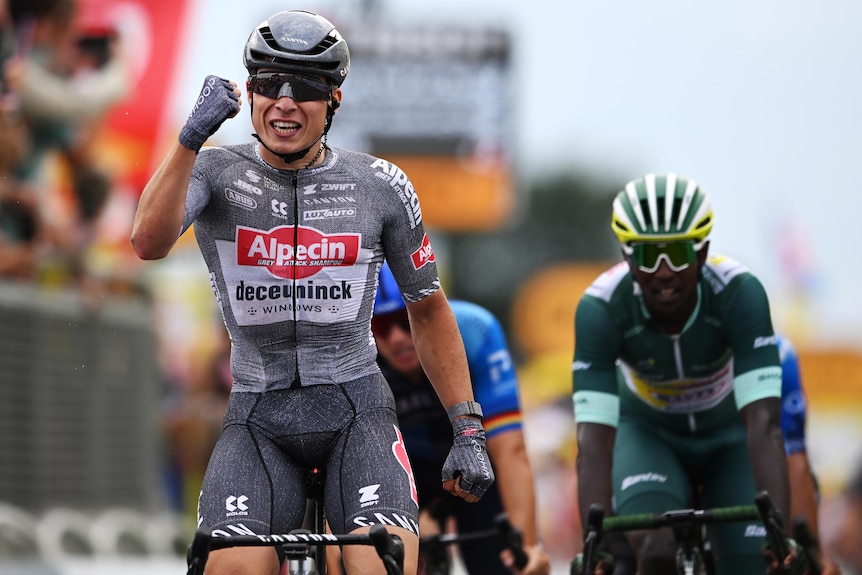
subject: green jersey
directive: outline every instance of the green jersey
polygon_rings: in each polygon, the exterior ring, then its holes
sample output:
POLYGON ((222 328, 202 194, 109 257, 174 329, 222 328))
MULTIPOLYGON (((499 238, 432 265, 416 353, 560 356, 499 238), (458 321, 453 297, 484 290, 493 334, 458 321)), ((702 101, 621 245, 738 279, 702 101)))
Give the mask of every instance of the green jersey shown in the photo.
POLYGON ((707 433, 739 424, 738 410, 757 399, 781 396, 781 370, 776 337, 773 330, 767 296, 761 282, 737 261, 723 256, 711 256, 704 267, 698 286, 698 304, 680 334, 665 333, 645 308, 638 286, 625 262, 612 267, 596 279, 582 297, 576 312, 576 341, 573 368, 574 403, 576 421, 617 426, 622 416, 676 433, 692 434, 707 433))

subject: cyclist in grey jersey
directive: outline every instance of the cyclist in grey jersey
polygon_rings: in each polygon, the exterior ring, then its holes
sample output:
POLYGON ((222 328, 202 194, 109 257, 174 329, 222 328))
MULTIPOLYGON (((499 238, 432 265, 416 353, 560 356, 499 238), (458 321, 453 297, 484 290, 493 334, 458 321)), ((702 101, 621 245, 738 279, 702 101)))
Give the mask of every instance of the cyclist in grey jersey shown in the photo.
MULTIPOLYGON (((406 178, 400 168, 380 158, 332 147, 318 166, 295 172, 275 169, 260 159, 255 143, 236 146, 212 147, 201 150, 189 185, 183 232, 194 222, 195 234, 212 279, 233 344, 231 360, 235 389, 257 391, 303 385, 347 382, 377 372, 375 361, 377 351, 369 329, 378 272, 384 252, 410 254, 428 243, 421 225, 414 227, 399 196, 406 178), (237 201, 237 195, 254 200, 256 208, 250 210, 245 199, 237 201)), ((409 274, 412 284, 403 295, 413 302, 440 288, 433 260, 415 270, 411 258, 400 257, 401 272, 409 274)))
MULTIPOLYGON (((416 485, 397 423, 392 395, 376 364, 370 321, 379 267, 386 258, 404 294, 423 364, 453 426, 453 446, 440 474, 444 489, 470 502, 479 500, 495 479, 486 454, 481 408, 473 399, 464 349, 448 300, 440 287, 433 251, 424 230, 420 206, 411 182, 398 167, 382 159, 326 146, 326 136, 342 97, 341 85, 349 70, 348 45, 328 20, 303 10, 276 13, 253 30, 245 46, 244 61, 250 75, 245 87, 258 143, 200 149, 224 121, 240 112, 240 92, 235 82, 209 75, 177 142, 144 189, 134 221, 131 244, 142 259, 164 258, 192 223, 232 340, 231 365, 235 381, 226 411, 224 429, 210 459, 199 501, 198 523, 216 535, 283 533, 300 526, 305 508, 305 478, 309 468, 326 468, 325 501, 330 527, 337 533, 362 533, 378 522, 401 537, 405 546, 405 573, 415 574, 418 550, 416 485)), ((274 549, 263 547, 239 547, 212 552, 206 566, 207 574, 277 574, 279 567, 274 549)), ((348 573, 383 573, 383 567, 373 548, 352 545, 343 552, 348 573)))
MULTIPOLYGON (((765 488, 785 518, 789 510, 788 474, 780 422, 781 369, 766 294, 758 279, 736 261, 720 256, 708 257, 708 236, 714 220, 708 198, 696 183, 674 175, 649 175, 629 183, 614 202, 612 227, 622 245, 625 260, 602 275, 587 290, 576 311, 576 343, 573 366, 574 400, 578 442, 579 503, 585 525, 590 505, 597 503, 619 514, 654 513, 689 507, 693 491, 698 489, 703 507, 751 504, 757 491, 765 488)), ((762 534, 748 525, 730 524, 709 527, 719 573, 763 573, 765 560, 761 556, 762 534)), ((675 545, 670 528, 651 533, 637 532, 629 534, 641 574, 675 572, 675 545)), ((609 572, 607 562, 598 565, 596 573, 609 572)), ((798 569, 798 553, 787 559, 798 569)))

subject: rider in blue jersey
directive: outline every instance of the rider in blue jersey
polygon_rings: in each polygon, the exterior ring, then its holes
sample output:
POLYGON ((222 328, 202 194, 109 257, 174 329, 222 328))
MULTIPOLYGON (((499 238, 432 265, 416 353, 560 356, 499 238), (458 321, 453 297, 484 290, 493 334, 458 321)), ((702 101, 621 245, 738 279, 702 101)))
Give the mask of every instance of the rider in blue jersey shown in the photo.
MULTIPOLYGON (((819 533, 818 511, 819 507, 819 491, 816 479, 807 453, 806 438, 807 404, 801 377, 798 355, 795 348, 789 339, 779 334, 778 341, 779 353, 782 369, 782 406, 781 423, 788 463, 791 501, 790 506, 791 517, 804 517, 810 530, 816 537, 819 533)), ((837 575, 841 572, 836 563, 826 556, 821 556, 822 575, 837 575)))
MULTIPOLYGON (((512 569, 518 574, 548 574, 550 566, 547 556, 537 544, 535 500, 532 473, 525 447, 516 374, 500 324, 490 312, 476 304, 455 300, 450 301, 464 344, 475 398, 483 407, 488 450, 495 471, 496 483, 478 504, 466 505, 446 494, 441 485, 439 470, 451 440, 447 417, 419 362, 400 290, 387 263, 381 269, 372 325, 379 353, 378 362, 394 393, 399 423, 417 482, 420 505, 420 529, 423 536, 445 530, 445 521, 454 517, 459 532, 465 533, 489 529, 500 512, 505 510, 514 526, 522 531, 529 564, 522 570, 512 569)), ((474 575, 507 574, 513 559, 507 553, 501 563, 502 541, 473 541, 460 547, 461 556, 468 572, 474 575)))

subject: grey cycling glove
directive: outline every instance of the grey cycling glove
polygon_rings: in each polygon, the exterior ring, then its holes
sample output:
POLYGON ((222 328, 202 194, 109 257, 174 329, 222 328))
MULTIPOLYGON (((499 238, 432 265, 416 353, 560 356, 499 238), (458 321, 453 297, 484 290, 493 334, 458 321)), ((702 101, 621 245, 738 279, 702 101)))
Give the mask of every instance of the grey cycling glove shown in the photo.
POLYGON ((230 81, 210 74, 205 80, 203 87, 193 109, 179 135, 179 143, 197 153, 205 142, 221 125, 226 119, 238 113, 239 109, 238 97, 230 81))
POLYGON ((460 476, 460 487, 464 491, 481 498, 496 479, 487 453, 485 432, 480 419, 473 417, 460 417, 452 421, 454 434, 452 447, 442 469, 443 482, 460 476))

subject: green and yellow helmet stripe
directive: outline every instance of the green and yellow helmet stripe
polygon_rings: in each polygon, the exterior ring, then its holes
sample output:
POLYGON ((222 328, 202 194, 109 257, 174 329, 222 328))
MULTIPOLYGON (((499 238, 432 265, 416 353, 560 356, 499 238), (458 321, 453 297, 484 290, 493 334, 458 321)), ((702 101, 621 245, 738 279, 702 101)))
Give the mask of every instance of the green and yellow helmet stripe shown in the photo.
POLYGON ((713 216, 709 198, 695 181, 671 173, 662 175, 650 174, 630 182, 617 195, 613 203, 612 229, 621 243, 636 241, 668 241, 692 239, 699 243, 707 238, 713 226, 713 216))

